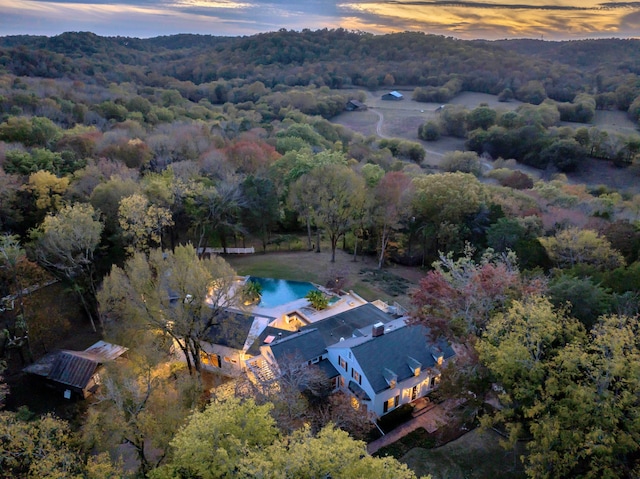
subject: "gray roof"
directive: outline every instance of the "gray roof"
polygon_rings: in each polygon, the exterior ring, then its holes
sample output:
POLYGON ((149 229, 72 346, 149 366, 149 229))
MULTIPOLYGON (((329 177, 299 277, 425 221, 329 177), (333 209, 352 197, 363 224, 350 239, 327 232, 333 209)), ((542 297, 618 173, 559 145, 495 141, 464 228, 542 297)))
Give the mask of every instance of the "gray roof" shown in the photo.
POLYGON ((353 99, 351 100, 350 100, 347 102, 359 108, 366 106, 365 104, 357 100, 353 99))
POLYGON ((317 329, 307 329, 275 341, 269 345, 271 350, 277 361, 287 357, 294 357, 299 356, 305 361, 309 361, 324 354, 326 349, 323 339, 320 333, 317 329))
POLYGON ((220 319, 219 323, 211 327, 207 332, 206 339, 209 343, 228 347, 239 350, 243 349, 244 345, 249 333, 254 320, 253 316, 248 315, 241 313, 229 312, 220 319))
POLYGON ((422 370, 436 366, 436 357, 441 353, 445 359, 452 357, 455 353, 451 347, 445 340, 433 341, 428 337, 428 329, 423 326, 406 326, 389 331, 378 337, 372 337, 368 340, 352 347, 351 350, 369 382, 376 393, 389 388, 388 378, 390 373, 396 375, 398 383, 414 375, 412 368, 419 362, 422 370))
POLYGON ((317 365, 322 372, 326 375, 326 377, 330 379, 339 376, 340 374, 329 360, 325 359, 318 362, 317 365))
POLYGON ((267 326, 253 342, 249 348, 246 353, 252 356, 256 356, 260 354, 260 347, 269 344, 264 341, 270 336, 279 339, 298 333, 295 331, 291 331, 278 328, 270 326, 267 326))
POLYGON ((116 359, 127 351, 126 347, 109 343, 103 341, 99 341, 83 351, 72 351, 66 350, 50 353, 28 367, 24 368, 25 372, 42 376, 59 383, 81 389, 85 388, 98 366, 103 363, 116 359))
POLYGON ((371 303, 367 303, 362 305, 327 318, 317 321, 312 324, 302 327, 301 331, 309 329, 317 329, 321 335, 324 341, 324 345, 328 346, 339 342, 341 338, 347 339, 356 336, 364 336, 359 330, 373 325, 380 322, 385 324, 395 319, 392 315, 384 312, 371 303))

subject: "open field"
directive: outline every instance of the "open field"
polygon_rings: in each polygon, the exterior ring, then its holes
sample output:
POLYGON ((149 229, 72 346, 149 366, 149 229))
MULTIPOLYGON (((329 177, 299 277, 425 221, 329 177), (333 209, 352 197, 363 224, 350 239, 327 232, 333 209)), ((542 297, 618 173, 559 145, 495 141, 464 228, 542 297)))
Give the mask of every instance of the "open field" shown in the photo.
MULTIPOLYGON (((430 449, 414 448, 402 457, 401 461, 407 464, 418 476, 430 474, 433 479, 482 479, 486 478, 499 479, 519 479, 525 477, 521 464, 517 457, 522 454, 525 450, 518 450, 515 459, 513 450, 506 451, 499 444, 500 436, 492 430, 483 430, 476 428, 463 436, 441 447, 430 449)), ((524 449, 521 444, 519 449, 524 449)))
MULTIPOLYGON (((426 168, 437 168, 443 155, 449 151, 464 150, 464 139, 449 137, 441 137, 438 141, 426 142, 418 139, 417 135, 418 127, 427 121, 437 119, 438 114, 436 110, 441 104, 416 102, 411 99, 413 88, 397 88, 406 98, 401 101, 383 101, 380 96, 389 90, 368 91, 365 102, 370 109, 362 112, 345 112, 333 118, 333 122, 343 125, 366 136, 376 135, 385 138, 400 138, 420 143, 425 148, 426 156, 422 166, 426 168)), ((583 183, 590 186, 603 185, 635 194, 640 192, 640 179, 637 172, 632 169, 619 168, 607 161, 588 159, 578 172, 569 175, 569 180, 574 183, 583 183)), ((574 128, 595 126, 602 130, 623 135, 638 134, 638 127, 621 111, 602 111, 598 110, 592 124, 562 122, 562 124, 574 128)), ((449 103, 472 109, 483 103, 498 110, 515 110, 522 103, 514 100, 509 102, 498 102, 495 95, 470 92, 462 92, 449 103)), ((544 176, 544 172, 535 170, 535 176, 544 176)), ((530 168, 523 167, 528 173, 530 168)))

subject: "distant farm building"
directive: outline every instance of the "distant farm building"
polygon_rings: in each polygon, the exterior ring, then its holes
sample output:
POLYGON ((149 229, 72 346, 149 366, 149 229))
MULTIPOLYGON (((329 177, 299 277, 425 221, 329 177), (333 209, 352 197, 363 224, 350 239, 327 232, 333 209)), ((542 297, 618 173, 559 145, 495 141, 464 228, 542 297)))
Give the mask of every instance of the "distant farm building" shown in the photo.
POLYGON ((404 96, 400 93, 396 91, 392 91, 381 96, 382 100, 393 101, 399 101, 404 99, 404 96))
POLYGON ((348 111, 362 111, 367 110, 367 105, 357 100, 350 100, 346 105, 345 109, 348 111))

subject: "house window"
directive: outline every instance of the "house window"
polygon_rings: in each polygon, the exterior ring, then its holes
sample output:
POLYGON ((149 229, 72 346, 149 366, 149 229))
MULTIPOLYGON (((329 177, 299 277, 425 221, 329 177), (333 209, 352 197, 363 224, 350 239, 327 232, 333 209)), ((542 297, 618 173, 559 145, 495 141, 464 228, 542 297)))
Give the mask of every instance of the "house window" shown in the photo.
POLYGON ((338 376, 331 379, 331 390, 334 390, 338 388, 339 384, 339 380, 341 377, 342 376, 338 376))
POLYGON ((342 376, 339 377, 339 382, 340 388, 344 388, 345 386, 345 378, 342 376))
POLYGON ((338 359, 340 367, 344 369, 346 371, 348 371, 348 364, 346 360, 340 356, 339 355, 338 359))
POLYGON ((397 395, 385 401, 385 402, 383 406, 383 412, 385 413, 397 407, 399 403, 399 395, 397 395))
POLYGON ((352 374, 351 374, 353 379, 361 385, 361 375, 359 372, 352 368, 352 374))
POLYGON ((215 354, 210 354, 212 355, 209 355, 210 360, 210 364, 215 367, 220 368, 221 368, 221 358, 219 355, 215 354))

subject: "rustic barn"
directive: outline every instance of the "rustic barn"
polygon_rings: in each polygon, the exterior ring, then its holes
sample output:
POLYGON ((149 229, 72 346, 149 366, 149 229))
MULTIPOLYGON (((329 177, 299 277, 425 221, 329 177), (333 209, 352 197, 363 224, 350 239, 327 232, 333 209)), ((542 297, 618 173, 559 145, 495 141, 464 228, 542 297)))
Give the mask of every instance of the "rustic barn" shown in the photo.
POLYGON ((357 100, 349 100, 344 108, 348 111, 362 111, 367 110, 367 105, 357 100))
POLYGON ((400 93, 396 91, 392 91, 381 96, 382 100, 392 101, 396 101, 403 100, 404 96, 400 93))
POLYGON ((126 352, 127 348, 102 341, 99 341, 83 351, 77 351, 63 350, 48 354, 33 364, 25 368, 25 372, 42 377, 54 388, 62 390, 65 398, 71 398, 72 396, 85 398, 94 393, 100 382, 100 374, 102 365, 107 362, 116 360, 126 352))

